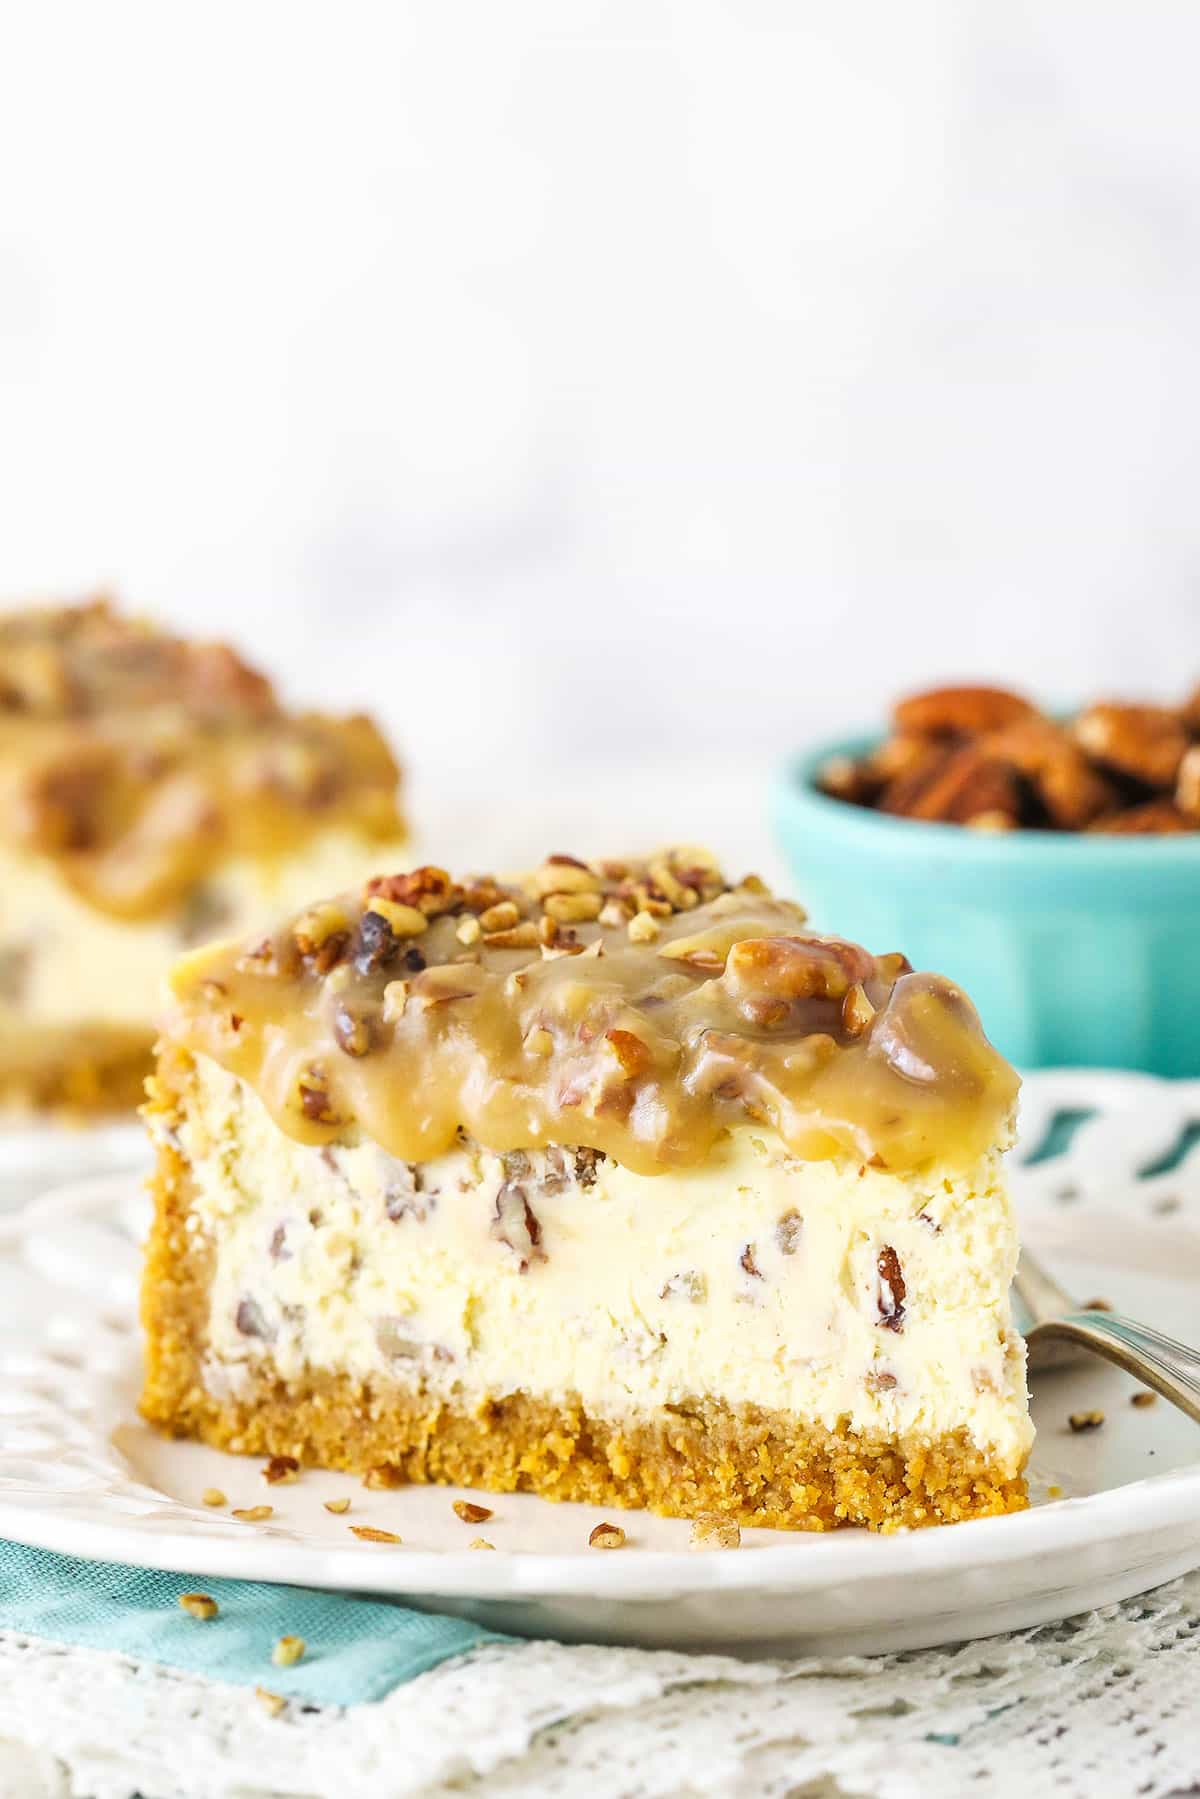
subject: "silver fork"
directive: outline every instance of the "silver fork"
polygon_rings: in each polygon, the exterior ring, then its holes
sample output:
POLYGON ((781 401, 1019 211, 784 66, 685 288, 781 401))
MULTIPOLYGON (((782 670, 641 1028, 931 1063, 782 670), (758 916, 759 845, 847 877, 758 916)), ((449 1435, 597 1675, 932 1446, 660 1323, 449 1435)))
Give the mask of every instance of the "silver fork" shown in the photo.
POLYGON ((1200 1353, 1146 1325, 1134 1321, 1118 1313, 1094 1308, 1080 1308, 1045 1270, 1027 1248, 1021 1249, 1013 1290, 1032 1322, 1026 1330, 1031 1366, 1038 1367, 1072 1359, 1071 1348, 1084 1349, 1105 1358, 1143 1382, 1200 1423, 1200 1353))

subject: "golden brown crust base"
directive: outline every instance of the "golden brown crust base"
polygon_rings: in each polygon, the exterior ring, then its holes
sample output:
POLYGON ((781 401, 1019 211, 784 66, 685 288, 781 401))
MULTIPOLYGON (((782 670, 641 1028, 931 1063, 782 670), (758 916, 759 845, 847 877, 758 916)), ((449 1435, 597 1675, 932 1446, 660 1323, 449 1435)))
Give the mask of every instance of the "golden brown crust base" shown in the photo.
POLYGON ((576 1400, 557 1405, 519 1392, 470 1409, 456 1396, 319 1374, 289 1383, 267 1374, 252 1377, 237 1400, 218 1401, 203 1390, 195 1367, 185 1392, 171 1391, 151 1376, 141 1402, 145 1416, 170 1430, 240 1454, 291 1455, 310 1465, 361 1472, 384 1467, 394 1484, 444 1483, 685 1516, 718 1510, 749 1526, 820 1531, 851 1524, 879 1530, 924 1526, 1022 1509, 1026 1502, 1023 1480, 1006 1478, 959 1436, 927 1446, 875 1441, 798 1422, 790 1416, 701 1398, 638 1420, 618 1422, 590 1415, 576 1400))
MULTIPOLYGON (((472 1408, 452 1394, 319 1372, 288 1383, 269 1370, 250 1374, 238 1398, 218 1399, 206 1390, 202 1376, 212 1250, 186 1230, 191 1174, 169 1140, 161 1142, 155 1188, 156 1214, 148 1246, 141 1302, 147 1345, 143 1415, 173 1433, 248 1455, 289 1454, 310 1465, 359 1471, 386 1465, 397 1483, 440 1482, 687 1516, 717 1510, 757 1526, 818 1530, 856 1523, 876 1530, 928 1525, 1019 1510, 1027 1504, 1024 1481, 997 1469, 959 1434, 932 1444, 871 1439, 806 1424, 789 1415, 702 1398, 631 1422, 595 1417, 575 1400, 557 1404, 517 1392, 472 1408)), ((174 1112, 173 1087, 186 1083, 190 1061, 176 1052, 164 1058, 150 1088, 149 1114, 174 1112)))
POLYGON ((16 1059, 0 1061, 0 1109, 62 1115, 67 1119, 86 1120, 134 1110, 144 1096, 145 1081, 153 1065, 153 1031, 113 1026, 82 1026, 55 1034, 53 1042, 41 1043, 16 1059))

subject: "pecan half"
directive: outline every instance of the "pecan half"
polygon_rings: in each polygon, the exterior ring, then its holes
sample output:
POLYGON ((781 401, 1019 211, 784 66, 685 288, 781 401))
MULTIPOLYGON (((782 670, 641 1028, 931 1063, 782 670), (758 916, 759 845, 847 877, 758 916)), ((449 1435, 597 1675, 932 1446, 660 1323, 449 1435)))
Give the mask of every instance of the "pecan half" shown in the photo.
POLYGON ((1175 792, 1175 803, 1181 813, 1190 820, 1200 823, 1200 744, 1196 744, 1187 750, 1180 763, 1175 792))
POLYGON ((874 971, 874 961, 865 950, 840 940, 784 936, 767 936, 742 940, 731 947, 722 981, 742 1011, 759 1000, 843 999, 852 984, 868 979, 874 971))
POLYGON ((1106 814, 1088 826, 1089 833, 1120 835, 1169 835, 1193 832, 1200 828, 1200 820, 1186 817, 1170 799, 1160 798, 1117 812, 1106 814))
POLYGON ((980 685, 966 685, 928 690, 901 700, 893 709, 893 725, 898 732, 937 737, 967 737, 979 735, 1036 715, 1036 709, 1022 697, 1008 690, 980 685))
POLYGON ((894 795, 884 809, 918 820, 967 824, 986 814, 998 814, 1016 824, 1020 818, 1021 796, 1015 772, 982 744, 967 744, 952 752, 928 778, 907 788, 898 804, 894 795))
POLYGON ((1078 744, 1048 718, 1030 718, 985 740, 989 754, 1017 770, 1029 784, 1034 798, 1051 824, 1067 831, 1079 831, 1114 801, 1114 790, 1090 763, 1078 744))
POLYGON ((1077 741, 1093 758, 1110 768, 1160 790, 1173 788, 1190 738, 1179 711, 1158 706, 1099 703, 1088 708, 1075 721, 1074 734, 1077 741))

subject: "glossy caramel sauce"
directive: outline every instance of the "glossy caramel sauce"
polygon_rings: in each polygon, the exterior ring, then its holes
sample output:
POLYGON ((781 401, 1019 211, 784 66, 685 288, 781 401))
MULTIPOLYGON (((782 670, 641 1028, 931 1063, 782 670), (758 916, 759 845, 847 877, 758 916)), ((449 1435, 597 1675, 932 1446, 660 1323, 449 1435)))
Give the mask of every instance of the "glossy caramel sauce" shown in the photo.
POLYGON ((186 642, 119 614, 102 601, 64 609, 21 612, 0 617, 0 839, 53 860, 65 881, 90 905, 118 917, 147 918, 173 910, 220 862, 238 856, 269 858, 293 852, 319 831, 339 828, 393 843, 402 833, 394 796, 399 773, 386 745, 369 719, 284 711, 267 680, 224 645, 186 642))
POLYGON ((166 1043, 207 1055, 251 1084, 283 1131, 304 1142, 325 1143, 357 1128, 405 1161, 421 1161, 448 1150, 461 1131, 498 1152, 554 1144, 592 1147, 647 1175, 700 1162, 724 1130, 749 1123, 773 1127, 798 1158, 850 1155, 891 1169, 962 1168, 1008 1137, 1018 1078, 990 1044, 967 997, 940 976, 912 972, 902 955, 875 957, 853 944, 805 933, 801 908, 773 896, 752 876, 730 888, 703 852, 675 850, 647 863, 584 863, 558 856, 522 882, 456 881, 430 868, 369 883, 363 893, 320 904, 253 945, 210 945, 176 967, 166 1043))

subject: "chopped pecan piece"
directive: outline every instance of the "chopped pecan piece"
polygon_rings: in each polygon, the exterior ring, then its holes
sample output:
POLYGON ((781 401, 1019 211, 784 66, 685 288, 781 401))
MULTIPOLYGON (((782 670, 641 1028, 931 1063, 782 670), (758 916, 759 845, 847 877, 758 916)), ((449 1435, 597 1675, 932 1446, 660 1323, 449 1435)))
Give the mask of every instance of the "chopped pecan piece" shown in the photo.
POLYGON ((631 1032, 621 1029, 610 1029, 605 1034, 605 1038, 623 1073, 627 1078, 635 1079, 646 1072, 651 1062, 650 1051, 644 1041, 631 1032))
POLYGON ((314 956, 333 938, 347 939, 350 928, 350 920, 341 906, 334 902, 326 902, 310 909, 299 916, 293 926, 293 934, 297 948, 304 957, 314 956))
POLYGON ((426 865, 405 873, 372 879, 366 884, 367 901, 379 897, 399 905, 419 910, 428 918, 452 910, 465 899, 463 890, 457 887, 446 870, 436 866, 426 865))
POLYGON ((707 1297, 707 1280, 701 1272, 694 1270, 685 1270, 670 1277, 661 1289, 660 1298, 667 1299, 681 1299, 693 1304, 703 1303, 707 1297))
POLYGON ((303 1115, 313 1123, 335 1123, 335 1115, 324 1077, 317 1070, 310 1070, 305 1078, 299 1084, 297 1090, 303 1115))
POLYGON ((267 1341, 271 1340, 272 1334, 263 1310, 253 1298, 245 1297, 238 1304, 235 1316, 235 1326, 240 1334, 267 1341))
POLYGON ((735 1548, 740 1546, 741 1538, 740 1528, 735 1520, 717 1512, 705 1512, 697 1515, 692 1523, 689 1547, 696 1550, 735 1548))
POLYGON ((521 949, 538 947, 539 941, 537 926, 532 920, 526 920, 509 928, 484 932, 484 942, 491 947, 501 949, 521 949))
POLYGON ((409 1217, 422 1224, 436 1205, 436 1193, 424 1191, 425 1174, 420 1164, 400 1164, 397 1170, 389 1179, 384 1190, 384 1207, 387 1218, 394 1222, 409 1217))
POLYGON ((384 914, 375 910, 366 910, 359 922, 354 947, 354 964, 360 974, 366 975, 387 964, 398 952, 399 942, 384 914))
POLYGON ((369 902, 364 914, 364 920, 369 917, 380 917, 386 922, 394 938, 400 940, 414 937, 421 934, 428 928, 429 920, 425 913, 415 906, 404 904, 376 895, 369 902))
POLYGON ((621 1527, 608 1522, 603 1522, 593 1528, 588 1537, 588 1543, 590 1547, 606 1550, 619 1549, 626 1544, 626 1533, 621 1527))
POLYGON ((781 1254, 788 1256, 794 1255, 799 1248, 803 1232, 803 1217, 794 1207, 780 1216, 775 1228, 776 1244, 781 1254))
POLYGON ((757 1266, 754 1243, 746 1243, 739 1257, 739 1265, 749 1277, 759 1280, 764 1279, 761 1269, 757 1266))
POLYGON ((457 1517, 462 1521, 467 1523, 476 1524, 486 1521, 493 1516, 493 1511, 489 1508, 470 1501, 460 1499, 453 1502, 453 1509, 457 1517))
POLYGON ((572 1151, 576 1181, 581 1187, 587 1189, 595 1186, 599 1165, 606 1159, 603 1152, 589 1147, 579 1146, 572 1151))
POLYGON ((510 899, 503 899, 484 910, 479 916, 479 924, 484 934, 509 930, 520 922, 521 915, 520 910, 516 903, 510 899))
POLYGON ((876 1262, 877 1274, 877 1305, 881 1326, 894 1331, 902 1331, 905 1315, 906 1286, 898 1256, 893 1246, 884 1246, 878 1253, 876 1262))
POLYGON ((552 893, 547 895, 543 902, 545 913, 558 924, 570 924, 594 921, 598 918, 604 903, 600 893, 578 891, 567 893, 552 893))
POLYGON ((875 1008, 861 983, 856 983, 848 989, 843 1001, 841 1014, 843 1029, 852 1037, 861 1036, 869 1027, 875 1015, 875 1008))
POLYGON ((364 1056, 370 1051, 372 1044, 371 1024, 364 1018, 352 1012, 344 1002, 339 1001, 334 1008, 334 1035, 340 1049, 346 1054, 356 1058, 364 1056))
POLYGON ((491 1232, 492 1237, 506 1246, 517 1256, 520 1273, 527 1273, 533 1261, 545 1261, 545 1254, 541 1247, 541 1226, 529 1203, 523 1186, 510 1180, 501 1187, 497 1194, 491 1232))
POLYGON ((587 865, 568 856, 552 855, 534 875, 534 891, 539 898, 544 899, 551 895, 578 894, 600 894, 601 882, 587 865))

